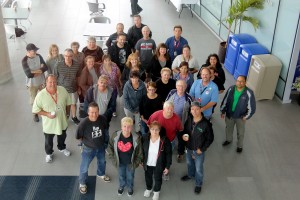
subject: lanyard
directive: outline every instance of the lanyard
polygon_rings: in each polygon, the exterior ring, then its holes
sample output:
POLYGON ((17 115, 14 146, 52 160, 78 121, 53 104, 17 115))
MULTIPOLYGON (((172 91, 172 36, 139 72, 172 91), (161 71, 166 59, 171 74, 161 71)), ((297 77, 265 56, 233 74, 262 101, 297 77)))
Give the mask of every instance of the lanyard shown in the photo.
POLYGON ((46 91, 48 92, 55 104, 57 104, 58 97, 57 90, 55 94, 55 99, 53 96, 47 89, 46 87, 46 91))
POLYGON ((176 40, 174 36, 174 50, 176 50, 179 46, 180 45, 180 40, 178 40, 178 42, 176 42, 176 40), (177 43, 177 44, 176 43, 177 43))

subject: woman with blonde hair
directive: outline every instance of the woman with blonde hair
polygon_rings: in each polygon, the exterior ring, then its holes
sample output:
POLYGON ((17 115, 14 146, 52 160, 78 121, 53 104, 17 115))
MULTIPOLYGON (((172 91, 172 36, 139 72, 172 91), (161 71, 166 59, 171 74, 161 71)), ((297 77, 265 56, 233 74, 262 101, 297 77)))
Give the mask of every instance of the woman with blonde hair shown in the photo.
POLYGON ((126 60, 126 65, 122 73, 122 80, 123 86, 129 80, 130 72, 136 70, 134 71, 138 71, 140 75, 140 79, 143 81, 145 81, 146 77, 145 73, 141 71, 141 63, 140 63, 138 58, 139 58, 137 54, 135 53, 131 53, 128 57, 127 62, 126 60))
POLYGON ((133 190, 134 184, 134 179, 135 169, 142 163, 143 159, 143 155, 140 136, 133 132, 133 120, 129 117, 124 117, 121 121, 121 130, 113 133, 110 140, 108 147, 109 158, 112 160, 113 165, 117 167, 119 175, 119 180, 118 195, 122 195, 124 191, 125 187, 127 187, 127 192, 128 196, 132 196, 134 192, 133 190))
POLYGON ((54 69, 57 63, 60 62, 64 61, 64 58, 62 54, 59 54, 59 47, 55 44, 51 44, 49 48, 48 55, 46 62, 47 68, 48 66, 48 74, 54 74, 54 69))

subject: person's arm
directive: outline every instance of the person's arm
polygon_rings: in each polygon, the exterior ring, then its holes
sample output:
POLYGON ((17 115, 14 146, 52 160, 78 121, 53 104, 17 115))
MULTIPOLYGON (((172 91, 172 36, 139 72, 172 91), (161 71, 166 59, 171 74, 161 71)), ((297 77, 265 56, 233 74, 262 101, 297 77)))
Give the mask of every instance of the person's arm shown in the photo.
POLYGON ((230 87, 225 94, 225 95, 220 106, 221 118, 224 119, 225 117, 226 112, 227 108, 227 103, 230 91, 231 91, 232 87, 230 87))
POLYGON ((246 116, 243 117, 243 120, 247 120, 251 118, 255 112, 256 110, 256 104, 255 97, 252 91, 248 90, 248 88, 246 88, 247 96, 248 94, 249 101, 247 105, 247 111, 248 111, 246 115, 246 116))
POLYGON ((207 103, 205 106, 204 105, 201 109, 202 112, 214 106, 215 104, 216 106, 216 102, 211 102, 207 103))
POLYGON ((27 62, 28 57, 26 55, 22 60, 22 65, 25 75, 29 78, 33 78, 34 76, 34 75, 31 71, 27 62))
POLYGON ((43 58, 40 54, 36 54, 38 55, 40 59, 40 65, 41 63, 40 67, 41 65, 40 69, 42 72, 43 73, 48 70, 47 64, 46 63, 43 58))
POLYGON ((113 34, 112 35, 111 34, 106 42, 106 45, 108 48, 111 47, 112 40, 113 34))
POLYGON ((214 139, 214 135, 212 127, 212 124, 208 121, 207 120, 206 131, 205 129, 204 140, 205 140, 202 146, 203 147, 199 147, 197 148, 201 150, 201 152, 202 152, 206 151, 209 146, 210 146, 214 139))

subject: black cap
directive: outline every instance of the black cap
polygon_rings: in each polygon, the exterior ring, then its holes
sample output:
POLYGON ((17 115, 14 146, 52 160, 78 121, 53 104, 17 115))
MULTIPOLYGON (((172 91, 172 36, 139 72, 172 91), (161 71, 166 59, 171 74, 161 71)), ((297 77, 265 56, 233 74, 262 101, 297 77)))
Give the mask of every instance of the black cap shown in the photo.
POLYGON ((30 43, 26 46, 26 50, 29 51, 33 50, 36 51, 40 49, 38 48, 34 45, 35 44, 30 43))
POLYGON ((200 108, 201 108, 201 106, 200 102, 196 101, 193 101, 191 104, 191 108, 192 106, 196 106, 200 108))

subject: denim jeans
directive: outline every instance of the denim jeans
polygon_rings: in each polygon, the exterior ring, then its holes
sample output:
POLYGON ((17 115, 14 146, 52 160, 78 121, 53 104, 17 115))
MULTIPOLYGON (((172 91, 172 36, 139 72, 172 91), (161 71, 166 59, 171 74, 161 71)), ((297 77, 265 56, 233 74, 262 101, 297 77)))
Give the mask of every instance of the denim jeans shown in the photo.
POLYGON ((149 128, 146 123, 142 120, 140 121, 141 123, 141 131, 142 135, 144 135, 148 133, 149 132, 149 128))
POLYGON ((203 170, 204 172, 203 166, 205 154, 203 151, 200 155, 196 153, 196 151, 191 150, 187 149, 186 159, 187 161, 188 172, 188 176, 192 178, 193 176, 195 179, 195 185, 201 187, 203 183, 203 170), (194 156, 194 160, 193 158, 192 156, 194 156))
POLYGON ((132 165, 130 164, 119 164, 118 173, 119 171, 119 188, 125 188, 123 187, 127 186, 128 191, 132 191, 133 190, 134 182, 134 177, 135 169, 132 169, 132 165))
POLYGON ((98 176, 102 176, 105 175, 106 164, 105 155, 105 150, 103 146, 103 148, 93 149, 88 147, 83 144, 82 149, 82 154, 81 152, 82 158, 80 168, 79 183, 82 184, 86 184, 86 183, 88 176, 88 169, 90 164, 95 156, 97 157, 97 174, 98 176))

